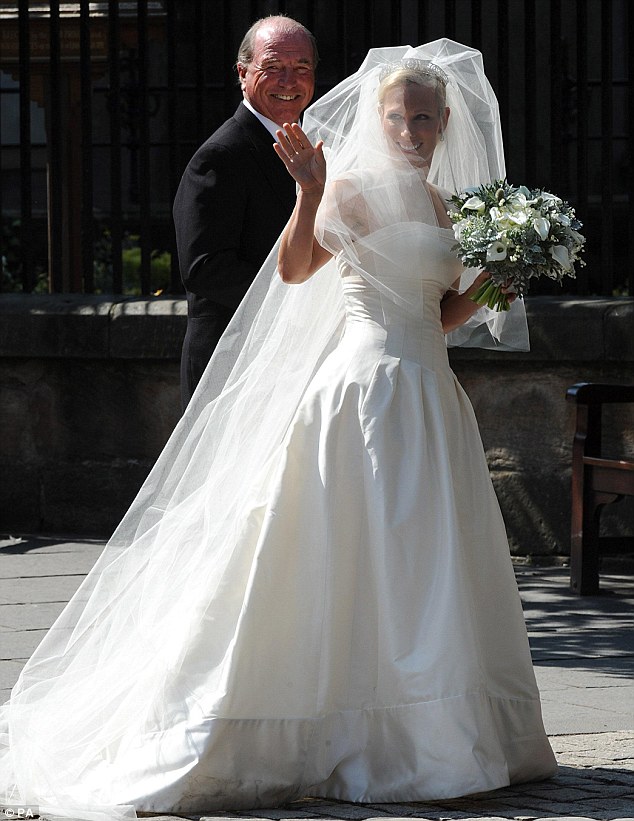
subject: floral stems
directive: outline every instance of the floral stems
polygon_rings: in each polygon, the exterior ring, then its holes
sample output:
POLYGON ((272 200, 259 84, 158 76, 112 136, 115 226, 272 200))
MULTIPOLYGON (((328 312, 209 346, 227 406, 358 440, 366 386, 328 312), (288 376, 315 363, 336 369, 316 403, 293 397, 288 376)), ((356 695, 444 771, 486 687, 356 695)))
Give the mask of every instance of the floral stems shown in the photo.
POLYGON ((485 305, 491 309, 499 311, 505 311, 509 310, 511 304, 508 295, 502 291, 502 286, 495 284, 492 279, 487 279, 470 298, 475 303, 482 306, 485 305))

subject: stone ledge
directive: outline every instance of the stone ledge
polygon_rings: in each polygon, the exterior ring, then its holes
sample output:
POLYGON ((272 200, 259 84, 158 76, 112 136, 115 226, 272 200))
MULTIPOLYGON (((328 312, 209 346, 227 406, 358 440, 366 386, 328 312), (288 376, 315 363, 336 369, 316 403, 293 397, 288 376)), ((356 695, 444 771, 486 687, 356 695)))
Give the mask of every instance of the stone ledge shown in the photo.
POLYGON ((181 298, 155 298, 121 297, 75 294, 45 295, 1 294, 0 299, 0 358, 150 359, 179 360, 186 325, 187 311, 186 301, 181 298))
POLYGON ((138 299, 112 303, 110 314, 110 337, 109 356, 113 358, 127 359, 150 358, 180 360, 183 338, 186 330, 187 304, 184 299, 170 298, 156 298, 152 300, 146 299, 138 299))
MULTIPOLYGON (((73 294, 55 295, 2 294, 0 298, 0 357, 14 358, 143 359, 178 360, 186 325, 186 302, 183 298, 163 297, 154 299, 73 294)), ((450 356, 453 360, 544 361, 634 361, 634 299, 627 297, 605 298, 528 297, 526 301, 531 337, 531 352, 511 353, 452 347, 450 356)))
POLYGON ((450 355, 452 359, 468 359, 508 361, 519 360, 533 362, 556 361, 595 362, 604 361, 634 361, 634 299, 629 297, 587 297, 583 298, 540 296, 527 298, 526 303, 531 345, 531 351, 513 353, 464 348, 451 348, 450 355))

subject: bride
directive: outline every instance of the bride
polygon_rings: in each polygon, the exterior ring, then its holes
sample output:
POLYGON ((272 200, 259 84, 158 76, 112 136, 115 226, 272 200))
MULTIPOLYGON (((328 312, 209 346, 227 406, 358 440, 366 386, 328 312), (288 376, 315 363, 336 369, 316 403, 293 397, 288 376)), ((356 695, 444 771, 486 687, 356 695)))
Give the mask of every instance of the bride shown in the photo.
POLYGON ((544 730, 523 618, 504 530, 471 406, 448 365, 446 341, 511 348, 526 346, 526 328, 521 299, 503 316, 478 308, 467 298, 474 288, 452 252, 453 239, 446 213, 448 192, 505 175, 497 104, 476 51, 445 39, 422 46, 371 50, 360 69, 308 109, 302 128, 286 125, 276 150, 300 186, 292 219, 225 334, 183 419, 94 569, 27 664, 1 716, 0 792, 8 803, 39 806, 41 814, 86 819, 135 818, 135 810, 182 813, 280 805, 306 795, 362 802, 399 802, 449 798, 550 776, 556 767, 544 730))

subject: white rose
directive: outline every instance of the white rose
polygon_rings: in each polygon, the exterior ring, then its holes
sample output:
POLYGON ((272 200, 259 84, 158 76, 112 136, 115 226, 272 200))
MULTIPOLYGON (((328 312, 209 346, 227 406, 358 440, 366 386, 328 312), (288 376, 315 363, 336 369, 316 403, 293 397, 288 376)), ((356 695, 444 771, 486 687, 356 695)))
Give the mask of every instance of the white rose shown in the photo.
POLYGON ((509 212, 507 210, 496 207, 491 207, 489 214, 491 219, 495 224, 499 232, 500 231, 505 231, 513 227, 514 223, 509 212))
POLYGON ((528 215, 526 211, 518 211, 518 212, 509 216, 509 221, 515 224, 520 225, 524 225, 529 219, 528 215))
POLYGON ((527 204, 527 198, 523 193, 519 192, 515 193, 509 201, 510 206, 515 210, 521 210, 526 208, 527 204))

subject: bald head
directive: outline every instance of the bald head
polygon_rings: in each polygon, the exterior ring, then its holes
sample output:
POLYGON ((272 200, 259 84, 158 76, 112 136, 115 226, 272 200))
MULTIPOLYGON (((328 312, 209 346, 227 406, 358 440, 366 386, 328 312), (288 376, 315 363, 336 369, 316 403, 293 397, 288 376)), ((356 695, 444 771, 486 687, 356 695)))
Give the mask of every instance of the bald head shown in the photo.
POLYGON ((253 61, 256 34, 261 28, 272 29, 283 34, 291 34, 298 31, 303 33, 311 45, 312 50, 313 68, 316 68, 319 58, 316 40, 314 36, 307 28, 297 21, 284 15, 271 15, 257 20, 246 33, 239 47, 237 58, 237 64, 247 65, 253 61))

